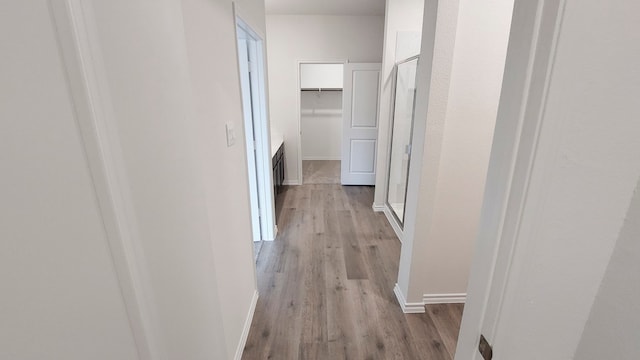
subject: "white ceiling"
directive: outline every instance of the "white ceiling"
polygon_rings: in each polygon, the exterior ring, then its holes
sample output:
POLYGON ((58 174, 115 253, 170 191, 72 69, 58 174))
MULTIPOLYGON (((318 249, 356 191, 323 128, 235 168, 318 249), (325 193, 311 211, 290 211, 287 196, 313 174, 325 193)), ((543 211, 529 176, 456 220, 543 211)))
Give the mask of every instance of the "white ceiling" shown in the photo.
POLYGON ((385 9, 385 0, 265 0, 266 14, 289 14, 312 15, 384 15, 385 9))

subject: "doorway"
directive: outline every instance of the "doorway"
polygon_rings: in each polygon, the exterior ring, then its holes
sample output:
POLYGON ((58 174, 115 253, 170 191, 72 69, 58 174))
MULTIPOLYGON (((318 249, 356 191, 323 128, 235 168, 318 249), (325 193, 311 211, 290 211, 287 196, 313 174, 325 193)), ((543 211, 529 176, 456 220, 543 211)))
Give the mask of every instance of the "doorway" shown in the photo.
POLYGON ((266 104, 265 71, 265 60, 264 43, 261 37, 255 32, 240 18, 236 16, 236 24, 239 66, 242 96, 244 123, 244 136, 247 158, 253 239, 254 243, 254 258, 258 255, 263 240, 274 240, 276 232, 275 225, 275 218, 273 184, 271 164, 269 128, 266 104))
POLYGON ((333 183, 345 185, 374 185, 378 127, 377 114, 381 63, 321 62, 299 62, 299 93, 298 97, 299 113, 299 155, 298 174, 301 184, 310 183, 333 183), (308 170, 306 178, 302 169, 308 170))
POLYGON ((299 67, 300 89, 299 97, 300 101, 300 135, 302 180, 302 184, 340 184, 342 126, 343 116, 342 112, 343 80, 344 67, 343 63, 301 63, 299 67))

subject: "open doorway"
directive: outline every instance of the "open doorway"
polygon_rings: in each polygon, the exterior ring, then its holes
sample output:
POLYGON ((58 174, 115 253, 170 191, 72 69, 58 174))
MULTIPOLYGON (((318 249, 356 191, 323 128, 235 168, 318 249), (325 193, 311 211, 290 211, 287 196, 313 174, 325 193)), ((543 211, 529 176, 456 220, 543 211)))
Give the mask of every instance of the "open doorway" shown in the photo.
POLYGON ((301 63, 299 67, 300 89, 300 137, 302 160, 302 184, 340 184, 340 176, 342 149, 341 150, 343 119, 342 108, 344 63, 301 63))
POLYGON ((244 125, 244 132, 247 160, 253 238, 254 244, 254 257, 257 258, 263 240, 275 240, 275 218, 273 184, 271 165, 271 156, 266 101, 264 49, 264 43, 261 37, 255 32, 240 18, 236 16, 239 68, 243 103, 244 125))

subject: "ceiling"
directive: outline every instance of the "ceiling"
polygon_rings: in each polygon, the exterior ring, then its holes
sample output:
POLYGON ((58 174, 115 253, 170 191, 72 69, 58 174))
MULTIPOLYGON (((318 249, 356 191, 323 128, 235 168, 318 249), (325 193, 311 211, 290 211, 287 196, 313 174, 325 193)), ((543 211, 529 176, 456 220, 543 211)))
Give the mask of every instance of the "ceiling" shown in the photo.
POLYGON ((385 9, 385 0, 265 0, 266 14, 288 14, 311 15, 384 15, 385 9))

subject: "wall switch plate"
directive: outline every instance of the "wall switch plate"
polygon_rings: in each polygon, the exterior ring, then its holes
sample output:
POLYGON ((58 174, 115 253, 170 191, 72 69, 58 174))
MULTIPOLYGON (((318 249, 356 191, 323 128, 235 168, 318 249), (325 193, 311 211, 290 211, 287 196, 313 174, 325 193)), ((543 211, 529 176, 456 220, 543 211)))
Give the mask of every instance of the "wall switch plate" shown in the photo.
POLYGON ((492 347, 491 346, 483 335, 481 335, 478 349, 484 360, 491 360, 493 355, 492 347))
POLYGON ((225 125, 226 130, 227 146, 230 147, 234 145, 235 143, 235 133, 234 124, 230 122, 225 125))

